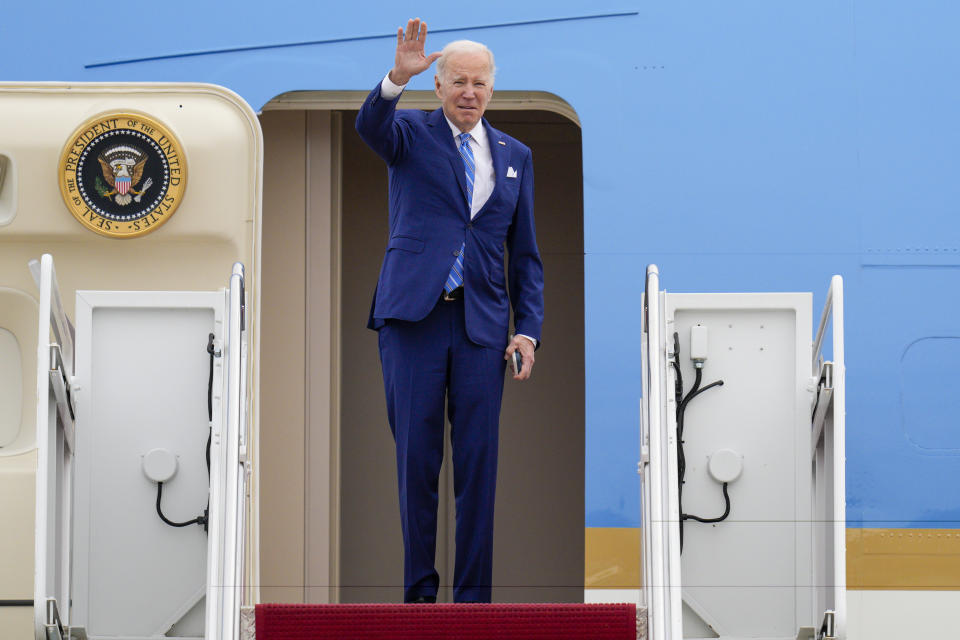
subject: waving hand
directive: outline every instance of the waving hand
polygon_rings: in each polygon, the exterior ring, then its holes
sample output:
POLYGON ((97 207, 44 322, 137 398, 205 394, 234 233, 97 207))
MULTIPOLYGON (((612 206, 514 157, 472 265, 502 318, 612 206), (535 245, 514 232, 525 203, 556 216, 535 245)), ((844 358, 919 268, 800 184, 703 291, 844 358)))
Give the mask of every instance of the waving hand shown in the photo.
POLYGON ((406 85, 411 78, 429 68, 435 60, 439 58, 441 54, 436 52, 426 56, 424 46, 427 33, 427 24, 416 18, 408 21, 406 31, 402 27, 397 30, 397 47, 394 66, 389 75, 392 82, 399 85, 406 85))

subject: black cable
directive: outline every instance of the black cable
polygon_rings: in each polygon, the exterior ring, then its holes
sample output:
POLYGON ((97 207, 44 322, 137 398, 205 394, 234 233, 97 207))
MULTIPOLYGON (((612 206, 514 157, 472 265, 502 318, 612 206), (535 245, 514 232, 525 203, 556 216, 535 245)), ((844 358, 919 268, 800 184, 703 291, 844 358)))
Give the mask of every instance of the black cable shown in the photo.
MULTIPOLYGON (((209 425, 208 432, 208 438, 205 450, 206 465, 208 474, 208 484, 210 479, 211 463, 212 423, 212 399, 214 364, 216 353, 214 347, 215 334, 209 333, 206 351, 209 355, 209 370, 207 396, 208 418, 209 425)), ((208 531, 209 521, 209 487, 207 504, 203 514, 191 520, 179 523, 170 520, 163 514, 161 506, 162 492, 162 482, 157 482, 157 490, 156 511, 163 522, 174 527, 183 527, 195 524, 202 525, 206 533, 208 531)))
POLYGON ((212 398, 214 367, 214 359, 216 355, 214 344, 214 333, 209 333, 208 338, 207 352, 209 355, 209 371, 207 397, 208 415, 208 439, 206 445, 205 456, 208 475, 208 498, 206 507, 204 511, 203 522, 204 531, 207 532, 209 524, 209 486, 211 466, 212 423, 213 414, 212 409, 212 398))
POLYGON ((213 375, 213 363, 215 354, 214 345, 214 334, 210 333, 208 336, 208 342, 206 350, 210 357, 209 362, 210 362, 208 382, 208 393, 207 397, 208 415, 208 419, 212 422, 212 397, 213 375))
MULTIPOLYGON (((675 372, 675 400, 676 408, 675 413, 677 428, 678 492, 678 512, 682 512, 682 488, 685 471, 685 457, 682 443, 683 416, 681 410, 683 398, 683 380, 680 365, 680 350, 678 332, 674 332, 673 336, 674 348, 672 364, 675 372)), ((679 531, 680 548, 682 554, 683 540, 683 526, 681 521, 679 531)))
MULTIPOLYGON (((682 488, 685 471, 685 458, 682 437, 682 426, 683 416, 681 409, 683 398, 683 381, 679 356, 680 350, 678 332, 674 332, 673 337, 674 347, 672 364, 675 372, 675 394, 677 432, 678 488, 678 512, 682 512, 682 488)), ((679 529, 680 548, 682 553, 683 541, 683 527, 681 521, 679 529)))
POLYGON ((682 400, 677 409, 678 421, 678 431, 680 436, 682 437, 683 431, 683 423, 682 419, 684 415, 686 407, 692 398, 699 394, 702 380, 702 368, 696 368, 696 374, 694 384, 691 389, 682 400))
POLYGON ((162 490, 163 482, 157 482, 157 492, 156 509, 159 516, 164 523, 174 527, 183 527, 195 524, 202 524, 206 527, 206 524, 204 516, 200 516, 189 521, 179 523, 172 521, 165 517, 162 511, 161 506, 162 490))
POLYGON ((722 490, 725 502, 725 511, 720 517, 714 518, 704 518, 689 514, 681 514, 681 521, 686 520, 694 520, 703 523, 717 523, 726 519, 729 515, 731 507, 731 504, 728 492, 728 483, 724 482, 722 485, 722 490))
POLYGON ((709 389, 724 385, 723 379, 716 381, 702 387, 702 367, 696 367, 694 384, 688 393, 684 397, 681 369, 680 370, 679 340, 678 333, 674 331, 674 356, 672 364, 676 374, 675 388, 677 437, 678 493, 678 511, 680 515, 679 533, 680 550, 682 554, 684 538, 684 521, 692 520, 704 523, 715 523, 723 521, 729 516, 731 505, 727 486, 724 482, 722 487, 725 503, 725 510, 722 516, 715 518, 703 518, 695 515, 683 513, 682 502, 683 485, 685 481, 686 464, 683 439, 685 411, 689 403, 696 397, 709 389))
POLYGON ((207 353, 209 354, 209 372, 207 396, 208 416, 209 427, 207 444, 206 445, 206 462, 209 480, 211 463, 210 456, 211 452, 212 430, 212 420, 213 416, 212 407, 212 396, 215 352, 214 347, 214 334, 210 333, 208 337, 207 353))
POLYGON ((719 386, 723 386, 724 382, 723 380, 719 380, 705 386, 694 393, 692 395, 688 396, 688 400, 690 400, 711 388, 719 386))
POLYGON ((678 408, 682 399, 683 391, 683 381, 679 359, 679 342, 678 333, 674 332, 673 336, 674 344, 674 358, 672 363, 676 374, 675 387, 675 398, 678 408))
POLYGON ((679 537, 681 554, 683 547, 683 521, 682 496, 686 467, 683 435, 685 410, 690 400, 700 392, 700 386, 702 382, 702 369, 698 367, 695 371, 695 380, 692 388, 678 404, 677 409, 677 438, 678 480, 678 512, 681 516, 679 528, 679 537))

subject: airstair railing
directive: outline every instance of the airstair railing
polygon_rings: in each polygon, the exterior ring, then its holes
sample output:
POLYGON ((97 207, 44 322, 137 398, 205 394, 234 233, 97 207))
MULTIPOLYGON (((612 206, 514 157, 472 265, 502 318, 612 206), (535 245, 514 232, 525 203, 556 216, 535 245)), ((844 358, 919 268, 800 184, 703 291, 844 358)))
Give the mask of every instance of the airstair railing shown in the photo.
POLYGON ((211 479, 210 496, 211 502, 208 556, 206 640, 233 640, 239 636, 243 572, 244 509, 246 489, 245 392, 246 339, 244 267, 238 262, 233 267, 227 301, 228 316, 225 346, 226 385, 224 390, 225 412, 221 411, 220 424, 214 425, 213 447, 211 457, 211 479))
POLYGON ((675 450, 666 421, 666 381, 663 374, 665 356, 659 275, 656 265, 648 265, 646 273, 643 316, 642 355, 645 368, 642 376, 641 435, 641 459, 639 468, 642 478, 643 520, 642 524, 643 562, 643 591, 647 608, 649 637, 659 640, 672 640, 679 637, 681 627, 682 599, 678 549, 675 549, 678 531, 676 508, 675 482, 671 482, 671 468, 676 469, 675 450))
POLYGON ((74 329, 65 312, 59 290, 52 255, 44 254, 40 260, 31 260, 29 267, 39 289, 38 337, 37 346, 37 447, 34 598, 34 622, 36 639, 61 638, 69 634, 71 594, 72 504, 75 440, 75 410, 72 386, 74 374, 74 329))
POLYGON ((832 554, 818 565, 814 577, 816 596, 813 603, 820 609, 813 614, 823 619, 817 638, 845 638, 846 602, 846 548, 845 453, 845 371, 843 281, 841 276, 835 275, 832 279, 814 341, 811 366, 815 389, 811 418, 811 450, 815 472, 814 482, 822 485, 823 490, 816 492, 813 517, 815 531, 819 530, 819 534, 814 536, 814 557, 819 558, 828 551, 832 554), (829 361, 824 354, 829 329, 831 353, 829 361))

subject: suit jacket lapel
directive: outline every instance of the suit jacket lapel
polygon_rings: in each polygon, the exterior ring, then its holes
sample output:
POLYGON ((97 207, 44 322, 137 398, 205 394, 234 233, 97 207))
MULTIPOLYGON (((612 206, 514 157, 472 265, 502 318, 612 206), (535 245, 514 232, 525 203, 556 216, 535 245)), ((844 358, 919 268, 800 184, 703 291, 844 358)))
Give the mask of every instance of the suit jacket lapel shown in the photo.
POLYGON ((474 220, 485 213, 497 197, 505 179, 507 165, 510 155, 509 142, 505 135, 488 124, 484 118, 483 123, 486 130, 488 143, 492 157, 494 172, 494 188, 486 202, 474 217, 474 220))
POLYGON ((467 191, 465 171, 463 161, 458 150, 449 126, 443 114, 442 109, 438 109, 431 113, 428 119, 428 123, 441 148, 445 151, 457 181, 460 187, 462 202, 467 206, 460 209, 469 219, 470 208, 467 202, 467 191))

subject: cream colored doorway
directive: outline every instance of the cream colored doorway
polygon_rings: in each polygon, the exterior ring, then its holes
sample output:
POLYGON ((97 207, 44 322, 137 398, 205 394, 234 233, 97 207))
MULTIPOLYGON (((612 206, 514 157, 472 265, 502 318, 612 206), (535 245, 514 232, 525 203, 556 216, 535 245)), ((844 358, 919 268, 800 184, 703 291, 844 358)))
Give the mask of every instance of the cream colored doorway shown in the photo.
MULTIPOLYGON (((399 602, 402 598, 402 556, 392 438, 388 429, 375 334, 364 327, 387 237, 387 173, 382 161, 361 142, 352 126, 361 94, 292 94, 276 100, 261 118, 265 141, 262 332, 261 595, 264 602, 399 602)), ((583 601, 584 476, 583 221, 581 138, 579 126, 567 116, 544 110, 497 109, 494 103, 487 115, 492 124, 528 144, 534 150, 538 239, 545 267, 546 324, 534 379, 522 385, 507 379, 502 412, 495 542, 494 601, 583 601)), ((442 473, 437 559, 442 599, 449 599, 453 560, 452 471, 446 464, 442 473)))

